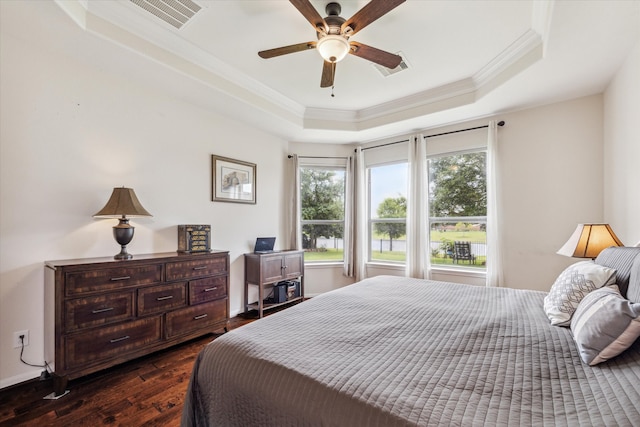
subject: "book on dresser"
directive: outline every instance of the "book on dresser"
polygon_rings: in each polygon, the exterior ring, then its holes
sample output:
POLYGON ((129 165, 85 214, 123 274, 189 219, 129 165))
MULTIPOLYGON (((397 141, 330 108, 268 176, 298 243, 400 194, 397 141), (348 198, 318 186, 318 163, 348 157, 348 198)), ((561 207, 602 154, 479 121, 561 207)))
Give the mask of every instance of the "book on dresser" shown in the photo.
POLYGON ((111 257, 53 261, 45 261, 45 359, 57 374, 77 378, 188 340, 209 333, 227 329, 229 318, 229 255, 227 251, 206 252, 186 254, 176 252, 139 255, 130 260, 115 260, 111 257))

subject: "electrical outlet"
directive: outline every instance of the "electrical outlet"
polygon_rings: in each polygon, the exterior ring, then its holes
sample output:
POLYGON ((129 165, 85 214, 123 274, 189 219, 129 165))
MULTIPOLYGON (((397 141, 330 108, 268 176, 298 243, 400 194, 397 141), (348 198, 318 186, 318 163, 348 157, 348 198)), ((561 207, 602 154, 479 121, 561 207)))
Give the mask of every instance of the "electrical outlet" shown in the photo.
POLYGON ((21 331, 18 331, 14 332, 13 339, 13 348, 21 348, 21 347, 24 342, 24 346, 28 346, 29 344, 29 330, 25 330, 21 331), (24 336, 24 340, 22 342, 20 338, 21 334, 22 335, 24 336))

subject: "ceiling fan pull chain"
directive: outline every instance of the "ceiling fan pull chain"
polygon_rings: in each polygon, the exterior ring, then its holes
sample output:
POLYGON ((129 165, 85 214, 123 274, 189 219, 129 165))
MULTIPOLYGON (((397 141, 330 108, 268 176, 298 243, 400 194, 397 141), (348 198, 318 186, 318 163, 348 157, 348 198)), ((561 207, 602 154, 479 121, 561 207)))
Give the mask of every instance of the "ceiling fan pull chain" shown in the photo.
POLYGON ((332 97, 336 96, 334 94, 334 87, 332 84, 332 88, 331 97, 332 97))

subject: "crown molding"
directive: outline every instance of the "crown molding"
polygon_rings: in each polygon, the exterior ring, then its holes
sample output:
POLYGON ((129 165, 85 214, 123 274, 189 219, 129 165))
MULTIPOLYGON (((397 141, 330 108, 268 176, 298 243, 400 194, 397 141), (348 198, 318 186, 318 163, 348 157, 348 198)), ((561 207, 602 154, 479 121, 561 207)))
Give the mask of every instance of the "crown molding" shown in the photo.
POLYGON ((338 129, 358 131, 418 117, 424 115, 470 104, 476 101, 536 62, 543 57, 542 37, 531 28, 471 77, 433 88, 413 95, 361 110, 348 112, 332 110, 314 109, 306 109, 304 122, 305 128, 316 129, 338 129), (344 124, 351 122, 350 127, 344 124))
POLYGON ((97 36, 110 41, 180 73, 243 102, 297 124, 301 123, 304 112, 303 106, 242 73, 200 48, 179 37, 165 37, 167 27, 172 31, 177 31, 166 23, 166 28, 149 21, 139 14, 136 8, 128 2, 109 2, 109 9, 100 9, 101 2, 87 2, 83 0, 67 1, 55 0, 56 4, 82 29, 97 36), (137 29, 137 35, 113 23, 122 22, 137 29), (130 13, 129 8, 137 13, 130 13))
POLYGON ((363 131, 466 105, 473 103, 530 66, 542 58, 552 15, 554 0, 533 1, 532 27, 510 44, 500 53, 474 74, 466 78, 405 97, 359 110, 343 110, 307 108, 242 73, 203 50, 179 37, 166 37, 166 29, 146 19, 138 12, 131 14, 129 2, 120 2, 119 8, 109 8, 109 13, 99 10, 101 2, 88 2, 84 0, 67 1, 55 0, 56 4, 82 29, 122 46, 152 60, 277 119, 306 130, 363 131), (123 22, 137 29, 136 35, 111 22, 123 22))

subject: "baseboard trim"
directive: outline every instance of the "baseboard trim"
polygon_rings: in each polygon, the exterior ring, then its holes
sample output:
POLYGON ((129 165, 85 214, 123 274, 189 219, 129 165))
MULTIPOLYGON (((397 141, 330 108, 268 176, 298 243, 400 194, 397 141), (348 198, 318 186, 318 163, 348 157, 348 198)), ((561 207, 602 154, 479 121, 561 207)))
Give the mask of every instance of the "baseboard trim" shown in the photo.
POLYGON ((27 372, 8 378, 0 380, 0 389, 3 389, 9 387, 27 382, 33 380, 39 379, 41 370, 35 370, 37 371, 27 372))

